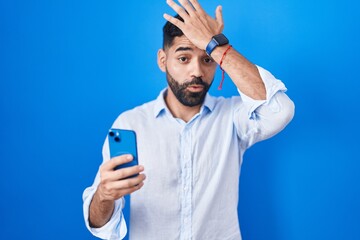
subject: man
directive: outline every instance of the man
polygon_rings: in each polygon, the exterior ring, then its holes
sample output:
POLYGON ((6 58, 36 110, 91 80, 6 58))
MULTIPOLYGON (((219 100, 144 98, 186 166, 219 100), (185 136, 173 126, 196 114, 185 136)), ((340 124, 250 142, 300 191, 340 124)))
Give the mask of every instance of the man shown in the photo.
POLYGON ((172 1, 168 0, 168 4, 180 16, 174 17, 164 14, 164 18, 168 21, 163 29, 164 35, 163 49, 158 50, 158 66, 166 74, 168 88, 162 91, 157 99, 153 101, 121 114, 113 124, 113 128, 132 129, 137 133, 139 166, 114 170, 116 166, 131 161, 132 156, 124 155, 110 159, 107 138, 103 148, 103 161, 93 185, 84 191, 84 216, 87 227, 96 236, 106 239, 122 239, 127 231, 122 212, 124 205, 124 196, 131 193, 130 239, 140 240, 199 239, 216 239, 241 240, 237 211, 239 178, 243 155, 246 149, 255 143, 270 137, 282 130, 292 118, 294 113, 294 104, 284 93, 286 89, 281 81, 277 80, 267 71, 250 63, 247 59, 230 46, 225 36, 221 34, 223 27, 221 6, 217 7, 215 19, 211 18, 202 8, 196 0, 179 0, 181 6, 172 1), (217 64, 229 75, 241 94, 228 99, 211 97, 207 92, 213 80, 217 64), (137 174, 134 178, 126 178, 137 174), (146 168, 146 182, 144 172, 146 168))

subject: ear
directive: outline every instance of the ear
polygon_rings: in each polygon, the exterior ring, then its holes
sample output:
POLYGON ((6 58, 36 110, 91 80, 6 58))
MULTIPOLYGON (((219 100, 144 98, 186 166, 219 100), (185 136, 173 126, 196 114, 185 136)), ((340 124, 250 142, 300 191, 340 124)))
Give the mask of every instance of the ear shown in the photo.
POLYGON ((162 72, 166 72, 166 54, 164 50, 163 49, 159 49, 158 51, 157 58, 157 62, 159 67, 162 72))

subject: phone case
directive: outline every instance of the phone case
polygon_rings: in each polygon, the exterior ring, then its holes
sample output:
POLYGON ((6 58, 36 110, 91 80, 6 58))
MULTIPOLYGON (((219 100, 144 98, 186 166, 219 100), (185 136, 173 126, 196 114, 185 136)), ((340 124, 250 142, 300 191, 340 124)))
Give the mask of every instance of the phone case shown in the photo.
POLYGON ((113 128, 109 130, 108 137, 110 153, 110 157, 112 158, 121 155, 126 154, 130 154, 133 156, 133 160, 131 162, 120 165, 115 168, 116 169, 129 167, 133 166, 138 165, 137 146, 136 138, 136 134, 134 131, 130 130, 118 129, 113 129, 113 128))

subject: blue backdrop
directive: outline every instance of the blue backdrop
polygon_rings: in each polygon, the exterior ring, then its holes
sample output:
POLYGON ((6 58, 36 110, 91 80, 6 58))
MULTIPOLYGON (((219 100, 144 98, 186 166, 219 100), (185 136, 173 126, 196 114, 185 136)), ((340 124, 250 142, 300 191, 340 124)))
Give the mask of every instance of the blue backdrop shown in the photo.
MULTIPOLYGON (((155 98, 166 83, 163 73, 158 70, 156 63, 156 53, 162 42, 163 12, 174 13, 163 1, 126 1, 60 0, 0 1, 0 161, 0 222, 2 239, 94 239, 83 224, 81 191, 91 184, 101 161, 101 149, 107 130, 120 112, 155 98)), ((246 153, 241 178, 239 216, 244 240, 360 239, 360 182, 358 153, 360 132, 358 99, 359 83, 358 76, 360 48, 359 3, 348 0, 310 0, 296 1, 274 0, 231 0, 225 1, 203 0, 204 9, 212 13, 219 2, 223 7, 226 34, 235 48, 255 63, 268 69, 287 85, 289 95, 296 104, 295 118, 285 130, 270 140, 257 144, 246 153)), ((228 77, 221 92, 216 89, 221 77, 218 71, 211 94, 229 96, 237 93, 228 77)))

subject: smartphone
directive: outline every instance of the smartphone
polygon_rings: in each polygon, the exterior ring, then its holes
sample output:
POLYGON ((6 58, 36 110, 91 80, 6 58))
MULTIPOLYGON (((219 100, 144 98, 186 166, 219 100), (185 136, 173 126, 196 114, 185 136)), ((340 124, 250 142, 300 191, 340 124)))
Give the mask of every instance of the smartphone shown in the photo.
POLYGON ((112 158, 117 156, 126 154, 130 154, 133 156, 133 160, 130 162, 115 167, 115 169, 125 168, 133 166, 138 165, 137 144, 136 138, 136 134, 135 132, 131 130, 117 129, 111 128, 109 131, 108 135, 108 139, 110 152, 110 157, 112 158))

